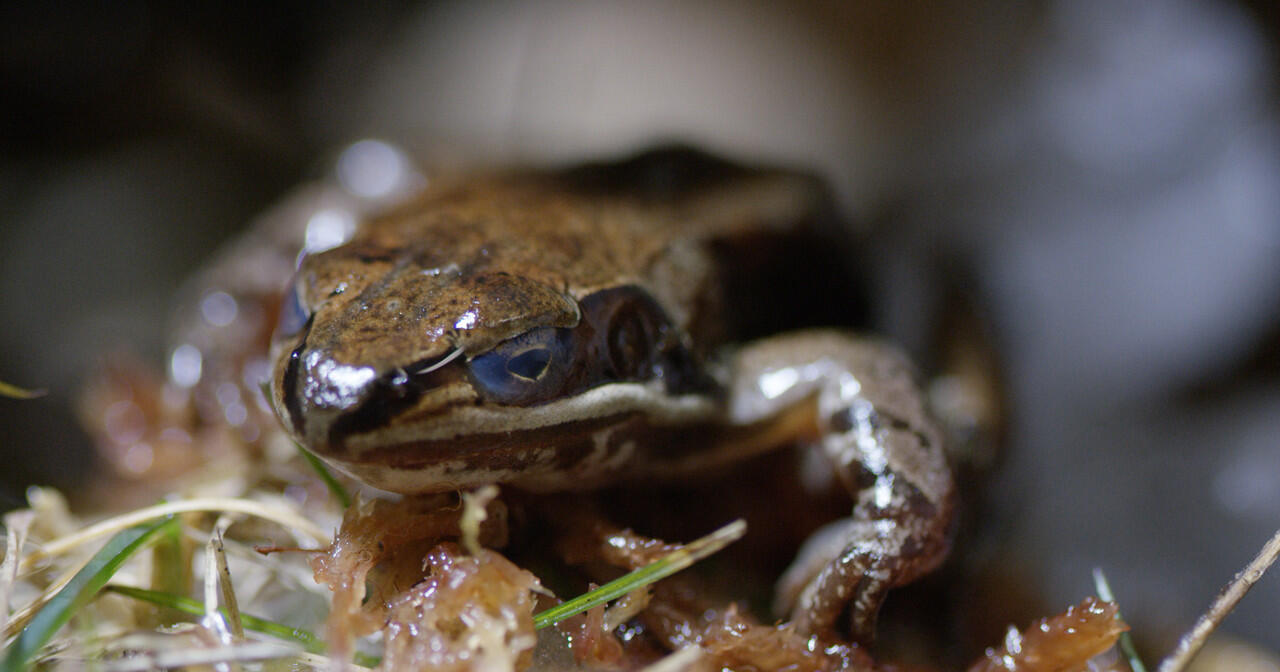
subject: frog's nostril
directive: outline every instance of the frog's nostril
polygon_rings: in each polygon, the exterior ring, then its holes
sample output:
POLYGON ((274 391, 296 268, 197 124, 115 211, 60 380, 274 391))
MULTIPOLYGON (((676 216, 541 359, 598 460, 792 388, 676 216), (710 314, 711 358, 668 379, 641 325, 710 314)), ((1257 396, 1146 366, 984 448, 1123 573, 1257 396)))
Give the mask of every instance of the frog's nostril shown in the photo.
POLYGON ((462 375, 460 370, 464 362, 461 351, 455 350, 444 355, 393 368, 365 382, 359 398, 341 408, 327 430, 327 441, 332 446, 340 446, 352 435, 369 433, 390 426, 400 414, 415 407, 424 394, 460 379, 462 375))

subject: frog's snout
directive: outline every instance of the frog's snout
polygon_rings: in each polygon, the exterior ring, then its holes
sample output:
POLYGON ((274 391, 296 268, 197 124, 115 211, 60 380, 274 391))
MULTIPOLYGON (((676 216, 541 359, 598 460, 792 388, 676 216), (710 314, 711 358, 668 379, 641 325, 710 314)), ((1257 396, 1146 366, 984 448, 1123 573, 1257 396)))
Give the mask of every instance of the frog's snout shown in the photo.
POLYGON ((369 366, 354 366, 337 361, 322 350, 310 350, 300 346, 290 353, 276 395, 283 403, 283 410, 289 417, 283 418, 296 437, 309 448, 320 451, 331 424, 339 417, 360 405, 366 396, 369 385, 377 376, 377 372, 369 366))
POLYGON ((316 453, 336 456, 345 453, 347 444, 354 435, 368 437, 395 426, 398 418, 411 411, 418 416, 445 402, 446 393, 461 376, 452 364, 463 362, 458 350, 426 361, 380 370, 373 366, 343 363, 321 348, 312 350, 300 348, 291 354, 282 378, 280 394, 288 424, 301 442, 316 453))

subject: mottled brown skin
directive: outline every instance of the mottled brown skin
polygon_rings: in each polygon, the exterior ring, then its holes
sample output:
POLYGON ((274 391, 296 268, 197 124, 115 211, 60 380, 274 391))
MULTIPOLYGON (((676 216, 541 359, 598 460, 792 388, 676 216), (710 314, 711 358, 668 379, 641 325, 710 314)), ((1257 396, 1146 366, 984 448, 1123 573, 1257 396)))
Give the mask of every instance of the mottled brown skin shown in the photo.
POLYGON ((836 244, 821 242, 831 207, 819 182, 792 173, 742 168, 689 152, 670 151, 563 171, 498 174, 432 186, 416 201, 362 225, 350 243, 304 259, 295 281, 299 308, 283 318, 272 349, 272 397, 277 413, 299 442, 368 484, 404 493, 441 491, 496 481, 540 491, 604 486, 617 479, 681 475, 799 441, 815 443, 854 500, 852 515, 817 534, 779 584, 779 603, 803 631, 831 636, 843 609, 850 608, 855 638, 869 641, 884 593, 934 568, 946 553, 954 493, 940 438, 914 385, 909 364, 893 348, 840 331, 787 329, 818 325, 843 309, 843 279, 818 278, 813 286, 795 284, 826 271, 836 244))

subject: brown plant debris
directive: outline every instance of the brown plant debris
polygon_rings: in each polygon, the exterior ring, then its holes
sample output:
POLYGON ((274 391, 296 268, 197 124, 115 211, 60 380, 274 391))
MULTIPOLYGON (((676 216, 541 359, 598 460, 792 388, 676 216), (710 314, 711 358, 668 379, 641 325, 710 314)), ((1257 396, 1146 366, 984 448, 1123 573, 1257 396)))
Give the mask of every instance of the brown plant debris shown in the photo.
POLYGON ((457 543, 447 542, 435 547, 426 557, 427 577, 391 601, 385 626, 386 646, 380 670, 519 670, 528 666, 536 639, 533 621, 534 591, 538 586, 537 578, 492 550, 482 549, 475 555, 467 555, 457 543))
POLYGON ((988 649, 984 657, 970 667, 969 672, 1082 672, 1095 668, 1089 668, 1089 661, 1112 648, 1121 633, 1129 628, 1118 616, 1118 608, 1114 603, 1104 602, 1095 597, 1089 597, 1058 615, 1038 620, 1021 632, 1011 627, 1001 647, 988 649))
MULTIPOLYGON (((399 501, 365 500, 356 502, 346 513, 334 542, 326 552, 311 559, 316 580, 333 590, 333 602, 327 625, 327 636, 331 656, 340 660, 351 659, 355 638, 371 634, 387 625, 392 611, 413 593, 415 585, 423 579, 424 562, 431 567, 429 553, 444 540, 459 539, 462 533, 460 522, 463 509, 451 495, 408 497, 399 501)), ((506 540, 506 513, 503 505, 495 500, 480 531, 480 542, 486 546, 503 546, 506 540)))

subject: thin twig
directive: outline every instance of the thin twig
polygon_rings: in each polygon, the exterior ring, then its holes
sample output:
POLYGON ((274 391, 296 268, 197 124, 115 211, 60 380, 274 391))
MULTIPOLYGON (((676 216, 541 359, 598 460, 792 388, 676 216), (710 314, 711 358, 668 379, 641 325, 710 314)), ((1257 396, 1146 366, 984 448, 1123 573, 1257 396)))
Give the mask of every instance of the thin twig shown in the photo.
POLYGON ((0 639, 7 639, 15 634, 25 626, 44 606, 49 601, 70 582, 87 562, 69 569, 48 584, 38 596, 25 606, 11 614, 3 632, 0 632, 0 639))
POLYGON ((280 504, 243 499, 220 497, 211 497, 177 501, 145 508, 105 520, 72 534, 44 544, 42 548, 34 550, 21 560, 21 571, 26 570, 43 559, 63 553, 83 543, 153 519, 179 513, 196 512, 231 512, 244 514, 275 522, 296 534, 303 533, 322 545, 329 545, 329 535, 314 523, 280 504))
POLYGON ((250 642, 241 644, 220 646, 215 648, 200 648, 166 651, 134 651, 127 657, 115 660, 101 661, 62 659, 68 662, 82 663, 83 667, 92 667, 95 662, 106 672, 144 672, 150 670, 183 668, 232 662, 248 662, 299 657, 303 654, 295 648, 275 642, 250 642))
POLYGON ((1240 600, 1261 577, 1280 555, 1280 530, 1263 547, 1259 553, 1222 591, 1206 612, 1199 618, 1194 626, 1182 637, 1172 653, 1158 665, 1157 672, 1179 672, 1184 669, 1199 651, 1209 636, 1233 609, 1240 600))
POLYGON ((17 582, 18 572, 18 561, 30 527, 35 517, 34 511, 24 510, 6 514, 3 519, 6 530, 6 542, 4 560, 0 564, 0 631, 5 631, 8 624, 10 611, 9 606, 13 588, 17 582))
POLYGON ((222 536, 233 522, 230 516, 221 515, 210 533, 206 548, 206 556, 204 582, 205 613, 202 622, 217 634, 222 644, 226 645, 243 640, 244 632, 224 550, 222 536), (226 608, 226 617, 218 610, 219 595, 226 608))

